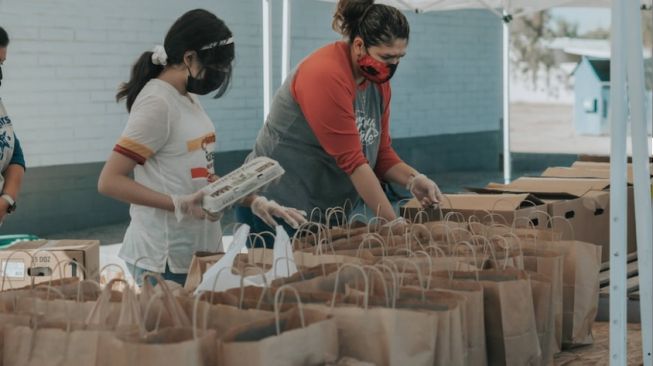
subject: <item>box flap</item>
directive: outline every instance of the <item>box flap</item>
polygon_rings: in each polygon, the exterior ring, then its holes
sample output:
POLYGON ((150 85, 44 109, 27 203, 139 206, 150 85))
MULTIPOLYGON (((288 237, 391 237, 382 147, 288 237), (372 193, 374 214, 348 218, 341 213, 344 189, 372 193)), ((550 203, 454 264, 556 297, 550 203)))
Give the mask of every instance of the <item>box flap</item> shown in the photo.
MULTIPOLYGON (((505 185, 497 183, 490 183, 487 187, 483 188, 471 187, 465 187, 466 190, 477 193, 482 194, 505 194, 512 193, 512 194, 527 193, 531 191, 522 189, 509 187, 505 185)), ((577 196, 571 194, 560 192, 549 192, 545 193, 536 193, 539 198, 545 202, 547 200, 572 199, 577 198, 577 196)))
MULTIPOLYGON (((572 164, 572 168, 579 169, 586 171, 585 175, 591 174, 588 176, 599 177, 609 179, 609 175, 610 165, 609 163, 576 161, 572 164)), ((634 183, 632 164, 627 164, 627 175, 629 185, 634 183)), ((653 175, 653 164, 649 164, 649 170, 652 177, 653 175)))
POLYGON ((591 191, 601 191, 609 188, 609 180, 596 178, 561 178, 539 177, 522 177, 508 184, 490 183, 485 189, 501 192, 526 193, 531 193, 539 197, 558 197, 562 198, 567 197, 580 197, 591 191))
MULTIPOLYGON (((532 195, 526 193, 518 194, 471 194, 449 194, 444 196, 447 198, 442 201, 440 207, 443 209, 450 210, 507 211, 513 211, 522 208, 545 204, 540 199, 532 195)), ((422 207, 417 200, 413 199, 403 207, 416 208, 422 207)))

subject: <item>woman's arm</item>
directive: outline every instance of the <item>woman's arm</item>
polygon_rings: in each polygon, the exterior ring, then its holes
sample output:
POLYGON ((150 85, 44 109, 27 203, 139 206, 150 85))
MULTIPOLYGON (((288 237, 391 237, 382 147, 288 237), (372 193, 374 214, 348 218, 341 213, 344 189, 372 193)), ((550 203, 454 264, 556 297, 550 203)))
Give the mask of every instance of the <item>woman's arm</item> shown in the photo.
POLYGON ((398 184, 404 187, 408 184, 410 179, 420 174, 417 171, 404 162, 402 162, 393 166, 385 172, 383 178, 385 181, 398 184))
POLYGON ((121 154, 113 151, 105 164, 98 180, 98 191, 102 194, 127 203, 152 207, 174 212, 175 208, 171 197, 167 195, 157 192, 137 182, 130 177, 137 163, 133 160, 121 154))
POLYGON ((381 186, 379 181, 374 172, 368 164, 365 164, 358 167, 353 173, 350 178, 355 188, 367 206, 375 212, 375 215, 383 218, 389 221, 396 219, 396 215, 393 208, 381 186))
MULTIPOLYGON (((4 180, 3 194, 7 194, 15 201, 17 201, 20 190, 22 184, 22 180, 24 175, 25 169, 22 165, 16 164, 10 164, 3 174, 4 180)), ((10 205, 9 202, 4 199, 0 199, 0 224, 4 219, 8 213, 7 211, 10 205)))

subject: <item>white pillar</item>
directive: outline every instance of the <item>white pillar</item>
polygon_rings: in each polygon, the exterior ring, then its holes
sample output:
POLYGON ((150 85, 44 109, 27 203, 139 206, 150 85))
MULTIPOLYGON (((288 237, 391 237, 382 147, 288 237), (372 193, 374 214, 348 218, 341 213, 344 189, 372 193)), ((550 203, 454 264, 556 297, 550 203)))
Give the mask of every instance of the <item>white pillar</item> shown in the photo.
POLYGON ((509 183, 511 179, 511 163, 510 140, 510 19, 508 14, 504 12, 503 29, 503 167, 504 183, 509 183))
POLYGON ((281 79, 281 83, 283 83, 287 77, 290 67, 291 34, 291 0, 283 0, 283 7, 282 30, 282 62, 281 79))
POLYGON ((271 45, 272 41, 272 31, 271 22, 272 18, 271 9, 271 0, 262 0, 262 27, 263 41, 262 39, 263 47, 263 121, 265 122, 270 111, 272 88, 272 49, 271 45))
POLYGON ((610 366, 627 366, 627 222, 627 202, 626 171, 627 153, 626 149, 627 135, 626 81, 625 38, 625 32, 623 28, 623 9, 620 2, 615 0, 612 4, 611 39, 611 54, 610 119, 611 123, 610 184, 610 292, 609 302, 610 316, 610 366))
POLYGON ((643 50, 640 5, 640 0, 621 0, 625 15, 624 19, 626 30, 626 49, 628 92, 630 103, 631 129, 631 136, 633 151, 633 172, 635 184, 635 206, 638 252, 638 266, 640 285, 640 308, 642 327, 642 347, 644 366, 653 366, 653 287, 653 226, 653 214, 652 209, 648 143, 645 104, 645 96, 643 50))

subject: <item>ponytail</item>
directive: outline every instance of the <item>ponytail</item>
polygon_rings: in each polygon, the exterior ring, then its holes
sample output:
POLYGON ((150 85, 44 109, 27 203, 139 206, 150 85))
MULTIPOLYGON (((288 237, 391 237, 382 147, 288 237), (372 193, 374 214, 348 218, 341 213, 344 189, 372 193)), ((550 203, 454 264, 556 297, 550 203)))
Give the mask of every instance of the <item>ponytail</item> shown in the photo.
POLYGON ((132 67, 131 75, 129 81, 120 85, 116 98, 117 103, 118 102, 125 98, 126 100, 127 111, 130 112, 133 104, 137 96, 149 80, 157 77, 163 70, 164 66, 160 65, 155 65, 152 61, 153 52, 148 51, 143 53, 132 67))
POLYGON ((127 111, 130 111, 138 95, 148 81, 159 76, 164 69, 163 63, 169 66, 182 64, 185 52, 191 50, 196 51, 202 66, 210 66, 224 73, 224 80, 218 91, 217 97, 221 96, 226 89, 231 78, 232 64, 235 50, 233 41, 222 44, 233 37, 232 33, 223 21, 210 12, 202 9, 195 9, 187 12, 177 19, 168 31, 164 40, 163 49, 155 49, 157 56, 154 63, 152 57, 154 52, 144 52, 132 67, 131 75, 129 81, 120 85, 116 98, 118 102, 126 98, 127 111), (159 55, 159 51, 164 55, 159 55))

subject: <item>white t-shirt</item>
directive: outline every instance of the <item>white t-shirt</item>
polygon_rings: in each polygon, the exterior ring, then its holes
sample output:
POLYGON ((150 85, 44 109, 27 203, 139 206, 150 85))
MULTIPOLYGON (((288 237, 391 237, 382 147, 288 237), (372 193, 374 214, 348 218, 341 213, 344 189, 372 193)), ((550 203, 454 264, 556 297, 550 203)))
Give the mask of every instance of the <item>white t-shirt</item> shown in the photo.
MULTIPOLYGON (((213 155, 216 138, 214 126, 194 94, 182 95, 170 83, 157 79, 152 79, 146 84, 137 97, 132 107, 126 127, 114 150, 139 162, 134 171, 135 181, 161 193, 181 195, 194 193, 209 183, 214 178, 213 155)), ((131 221, 126 233, 119 256, 129 264, 137 263, 137 267, 160 273, 165 271, 166 261, 172 273, 187 273, 194 251, 222 251, 222 234, 219 222, 212 222, 188 217, 178 222, 173 212, 132 204, 130 208, 131 221)))

